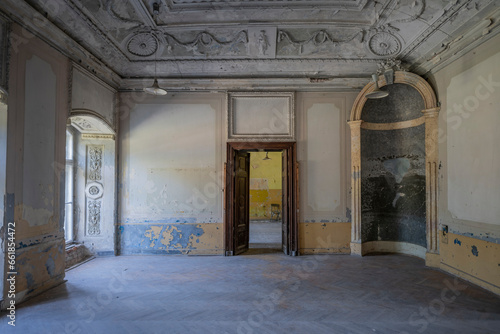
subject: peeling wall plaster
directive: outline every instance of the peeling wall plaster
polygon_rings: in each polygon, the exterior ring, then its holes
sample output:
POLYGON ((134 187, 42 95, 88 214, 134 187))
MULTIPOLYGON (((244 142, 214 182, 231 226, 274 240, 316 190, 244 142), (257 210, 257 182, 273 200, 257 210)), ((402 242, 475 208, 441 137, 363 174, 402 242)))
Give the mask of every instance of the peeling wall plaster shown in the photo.
POLYGON ((222 248, 222 193, 223 131, 222 115, 225 95, 192 94, 171 94, 163 98, 146 97, 131 107, 130 117, 122 119, 120 149, 121 189, 119 219, 119 244, 121 254, 142 252, 175 253, 200 250, 202 252, 220 252, 222 248), (206 232, 215 228, 214 236, 205 240, 211 233, 206 232))
POLYGON ((440 243, 441 269, 468 280, 500 295, 500 223, 499 219, 500 185, 498 150, 498 129, 500 120, 498 112, 500 85, 500 36, 497 36, 433 75, 434 84, 437 88, 442 106, 439 121, 439 155, 440 159, 439 180, 439 212, 440 224, 448 226, 448 244, 442 237, 440 243))
POLYGON ((178 219, 172 220, 152 221, 142 224, 124 224, 119 227, 119 239, 121 247, 121 254, 135 254, 139 253, 146 254, 217 254, 221 255, 223 252, 223 232, 222 223, 193 223, 194 219, 184 220, 178 219))
MULTIPOLYGON (((16 223, 16 269, 19 274, 16 286, 16 298, 18 302, 62 282, 64 275, 64 234, 61 226, 64 215, 64 172, 65 132, 68 102, 67 86, 68 80, 67 59, 37 38, 33 37, 18 45, 10 60, 10 85, 17 88, 9 92, 8 142, 7 153, 6 203, 5 220, 16 223)), ((15 23, 11 33, 16 36, 26 36, 15 23)))

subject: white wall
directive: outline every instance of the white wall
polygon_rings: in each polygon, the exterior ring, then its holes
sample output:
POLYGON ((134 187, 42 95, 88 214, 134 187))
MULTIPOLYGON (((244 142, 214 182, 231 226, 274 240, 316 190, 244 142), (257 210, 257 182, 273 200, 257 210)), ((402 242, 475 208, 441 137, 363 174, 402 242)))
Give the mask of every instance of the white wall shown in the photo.
POLYGON ((25 92, 25 112, 24 133, 23 170, 24 179, 23 186, 23 201, 24 205, 23 218, 32 226, 47 224, 53 213, 54 203, 51 199, 54 195, 54 173, 53 169, 54 155, 56 101, 56 77, 49 63, 34 55, 26 63, 25 92))
MULTIPOLYGON (((8 222, 16 222, 16 270, 19 274, 16 280, 16 299, 20 300, 40 292, 62 282, 64 275, 64 199, 65 135, 68 106, 68 59, 37 38, 26 38, 24 43, 12 47, 10 60, 9 87, 8 135, 5 215, 8 222)), ((11 32, 13 39, 28 35, 20 27, 14 24, 11 32)))
POLYGON ((110 255, 114 254, 115 236, 115 203, 116 195, 115 139, 83 139, 80 133, 75 130, 74 132, 75 148, 75 200, 74 213, 76 236, 76 241, 84 244, 90 252, 102 255, 110 255), (103 189, 102 196, 98 200, 101 204, 99 212, 99 233, 94 235, 89 234, 88 230, 90 210, 88 208, 90 199, 86 196, 86 185, 93 181, 89 179, 89 146, 96 146, 102 148, 102 157, 100 163, 100 170, 101 179, 96 182, 102 185, 103 189))
POLYGON ((500 52, 480 62, 467 70, 452 77, 446 92, 446 104, 448 116, 447 130, 448 174, 448 207, 454 218, 500 225, 500 157, 498 145, 500 141, 500 114, 497 109, 500 104, 500 52))
POLYGON ((125 253, 162 253, 191 252, 198 249, 216 254, 222 253, 223 189, 222 185, 225 155, 225 94, 189 93, 180 94, 172 93, 162 97, 121 93, 120 117, 119 166, 120 173, 119 224, 120 252, 125 253))
POLYGON ((84 70, 77 66, 73 66, 72 91, 72 102, 71 106, 73 110, 87 110, 98 114, 104 118, 112 128, 116 131, 115 124, 115 95, 116 91, 109 86, 93 76, 84 70))
POLYGON ((349 118, 351 106, 357 93, 298 93, 297 98, 298 157, 300 172, 300 222, 346 222, 350 221, 348 194, 350 183, 349 173, 350 167, 349 141, 347 139, 350 135, 346 122, 349 118))
POLYGON ((138 104, 130 113, 128 135, 130 139, 122 143, 127 146, 127 160, 123 166, 127 172, 124 176, 124 190, 127 196, 122 208, 122 215, 133 221, 150 220, 161 220, 166 218, 193 217, 205 222, 222 222, 222 200, 220 188, 211 186, 222 173, 222 152, 221 113, 220 104, 216 110, 208 100, 204 100, 205 95, 187 98, 180 96, 169 97, 162 102, 138 104))
POLYGON ((500 116, 498 109, 500 102, 500 35, 492 39, 435 74, 434 79, 442 106, 440 114, 439 132, 440 182, 440 223, 450 225, 451 231, 466 235, 493 240, 500 240, 500 156, 498 146, 500 142, 500 116))

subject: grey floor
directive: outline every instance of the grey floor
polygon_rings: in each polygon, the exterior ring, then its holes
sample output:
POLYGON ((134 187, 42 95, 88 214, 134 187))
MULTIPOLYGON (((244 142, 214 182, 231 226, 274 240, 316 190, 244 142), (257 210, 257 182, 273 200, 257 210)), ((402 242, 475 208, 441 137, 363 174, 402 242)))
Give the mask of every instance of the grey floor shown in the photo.
POLYGON ((386 255, 359 257, 344 255, 329 255, 290 257, 280 254, 226 257, 218 256, 128 256, 97 258, 67 272, 67 282, 20 305, 17 311, 17 327, 7 327, 5 314, 1 314, 0 333, 215 333, 301 333, 314 334, 329 333, 500 333, 500 297, 444 273, 426 268, 421 259, 399 255, 386 255))
POLYGON ((249 237, 249 248, 253 249, 257 248, 266 249, 273 249, 281 251, 282 231, 282 222, 273 220, 251 220, 249 228, 250 232, 249 237))

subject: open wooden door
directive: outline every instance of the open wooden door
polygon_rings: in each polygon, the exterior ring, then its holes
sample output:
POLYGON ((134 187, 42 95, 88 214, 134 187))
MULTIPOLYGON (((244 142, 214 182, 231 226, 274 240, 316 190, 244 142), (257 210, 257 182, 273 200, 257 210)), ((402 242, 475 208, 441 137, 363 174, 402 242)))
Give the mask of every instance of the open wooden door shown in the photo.
POLYGON ((247 251, 249 246, 249 190, 250 156, 248 152, 237 151, 235 155, 235 178, 234 209, 234 215, 233 219, 234 225, 234 254, 237 255, 247 251))
POLYGON ((288 173, 288 151, 283 149, 282 154, 282 207, 282 249, 285 254, 289 256, 289 215, 288 204, 289 200, 288 173))
POLYGON ((225 256, 237 255, 244 252, 248 249, 249 237, 249 185, 250 151, 266 150, 283 151, 282 160, 282 248, 285 254, 294 256, 299 255, 297 211, 298 177, 296 165, 296 143, 292 142, 227 142, 227 151, 226 185, 225 192, 225 221, 224 225, 225 239, 225 256))

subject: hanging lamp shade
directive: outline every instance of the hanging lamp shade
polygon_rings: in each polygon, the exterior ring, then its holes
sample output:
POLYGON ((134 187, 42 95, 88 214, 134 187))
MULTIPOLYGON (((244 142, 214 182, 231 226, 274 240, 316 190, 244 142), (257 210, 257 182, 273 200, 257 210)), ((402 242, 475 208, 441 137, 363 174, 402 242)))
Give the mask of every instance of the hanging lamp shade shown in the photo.
POLYGON ((159 85, 157 80, 155 77, 153 85, 151 87, 147 87, 143 89, 144 91, 145 92, 152 95, 166 95, 167 93, 167 91, 159 87, 159 85))
POLYGON ((378 75, 373 73, 372 78, 375 84, 375 89, 371 92, 365 95, 366 98, 369 99, 377 99, 386 97, 390 94, 386 91, 381 91, 378 85, 378 75))
POLYGON ((266 152, 266 156, 261 160, 270 160, 272 159, 268 157, 268 152, 266 152))

